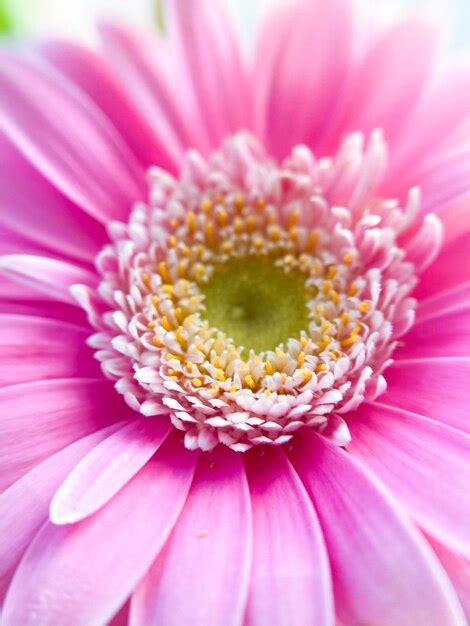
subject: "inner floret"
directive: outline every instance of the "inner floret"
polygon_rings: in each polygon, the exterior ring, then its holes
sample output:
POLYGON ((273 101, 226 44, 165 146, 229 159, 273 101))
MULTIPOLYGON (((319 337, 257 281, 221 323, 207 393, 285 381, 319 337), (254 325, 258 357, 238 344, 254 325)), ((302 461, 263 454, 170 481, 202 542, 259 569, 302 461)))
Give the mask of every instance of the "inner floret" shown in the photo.
POLYGON ((285 444, 301 427, 310 426, 345 444, 349 433, 342 416, 385 390, 384 374, 397 340, 414 322, 414 301, 408 296, 416 283, 416 269, 430 262, 439 245, 440 227, 437 219, 430 215, 414 237, 405 237, 419 210, 419 195, 413 189, 404 210, 396 201, 378 199, 374 191, 384 162, 385 145, 379 133, 374 135, 365 153, 359 135, 348 137, 335 159, 316 160, 307 147, 297 147, 281 166, 268 158, 254 139, 247 135, 234 135, 208 162, 195 152, 189 152, 179 180, 156 168, 151 169, 149 202, 135 205, 128 224, 113 224, 109 232, 114 241, 100 253, 96 264, 103 278, 97 293, 74 290, 98 331, 90 340, 103 369, 132 408, 154 419, 169 419, 183 433, 186 447, 208 450, 221 442, 240 452, 258 444, 285 444))

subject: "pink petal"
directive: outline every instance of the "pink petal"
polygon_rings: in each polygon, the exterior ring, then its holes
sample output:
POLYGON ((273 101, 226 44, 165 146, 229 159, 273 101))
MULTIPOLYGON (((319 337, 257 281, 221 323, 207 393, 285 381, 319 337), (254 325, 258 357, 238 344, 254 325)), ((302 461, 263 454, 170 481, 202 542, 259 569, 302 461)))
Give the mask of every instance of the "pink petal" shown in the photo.
POLYGON ((380 404, 362 406, 350 420, 352 440, 348 450, 360 457, 371 470, 375 471, 407 509, 411 515, 425 531, 466 558, 470 555, 470 512, 467 498, 470 481, 470 466, 468 462, 470 451, 470 436, 448 426, 401 409, 380 404))
POLYGON ((128 626, 129 612, 129 602, 126 603, 113 618, 106 626, 128 626))
POLYGON ((386 393, 380 397, 380 402, 408 410, 412 412, 431 418, 470 433, 469 410, 470 393, 468 383, 470 375, 470 356, 468 357, 431 358, 411 358, 399 360, 385 373, 388 385, 386 393))
MULTIPOLYGON (((468 183, 470 175, 470 147, 468 143, 459 142, 455 147, 434 157, 431 162, 425 163, 415 178, 419 182, 423 198, 423 210, 439 212, 450 204, 455 202, 463 204, 462 199, 469 192, 468 183)), ((468 224, 468 198, 465 206, 461 206, 461 217, 465 218, 468 224)), ((461 225, 457 218, 454 222, 456 229, 461 225)))
POLYGON ((336 130, 332 134, 329 140, 329 146, 336 144, 345 133, 360 130, 367 135, 376 128, 381 128, 387 140, 393 144, 410 111, 416 103, 429 76, 433 63, 436 41, 437 29, 419 19, 400 22, 381 33, 368 49, 351 77, 342 106, 343 115, 339 117, 336 130))
POLYGON ((82 310, 75 306, 45 298, 35 298, 36 293, 24 287, 6 279, 0 272, 0 314, 33 316, 33 317, 54 319, 70 323, 89 331, 89 326, 85 314, 82 310), (18 299, 11 297, 7 290, 9 286, 13 289, 18 288, 18 293, 23 296, 18 299), (26 300, 24 297, 27 292, 30 297, 26 300))
POLYGON ((293 461, 316 507, 324 533, 333 574, 336 610, 339 618, 344 625, 361 624, 372 624, 379 626, 445 626, 465 623, 453 590, 432 552, 422 538, 409 523, 382 486, 349 455, 320 436, 305 432, 294 449, 293 461))
POLYGON ((104 426, 129 414, 129 410, 115 392, 112 384, 102 379, 57 379, 14 385, 0 389, 0 404, 2 408, 0 420, 0 491, 7 487, 41 461, 64 447, 104 426))
POLYGON ((106 222, 111 219, 125 219, 133 203, 145 197, 143 172, 132 154, 103 114, 70 83, 66 83, 59 75, 15 57, 5 55, 0 60, 0 108, 2 112, 2 128, 11 140, 37 169, 70 199, 100 221, 106 222))
MULTIPOLYGON (((90 217, 61 194, 33 167, 27 162, 10 142, 0 135, 0 203, 3 224, 22 237, 59 254, 67 257, 71 256, 83 262, 93 262, 96 255, 106 240, 104 228, 94 219, 90 217)), ((25 245, 18 245, 17 249, 9 252, 29 252, 25 245)))
POLYGON ((470 280, 470 231, 462 229, 461 234, 448 243, 445 243, 441 252, 431 266, 421 275, 419 284, 413 295, 419 298, 429 297, 434 295, 440 291, 456 287, 462 282, 470 280))
POLYGON ((217 146, 226 135, 236 130, 250 126, 249 113, 250 95, 236 40, 229 20, 223 10, 223 3, 218 0, 193 0, 189 3, 184 0, 176 0, 168 5, 168 12, 167 16, 170 41, 175 42, 175 53, 181 62, 181 80, 188 80, 194 91, 197 108, 213 146, 217 146))
POLYGON ((114 23, 100 24, 100 34, 104 43, 103 52, 109 60, 115 72, 120 78, 155 134, 160 138, 174 163, 178 165, 185 148, 196 147, 200 150, 207 148, 207 138, 201 138, 202 124, 196 110, 193 94, 188 83, 183 80, 175 81, 174 77, 180 73, 167 40, 152 33, 143 31, 134 31, 127 27, 122 27, 114 23))
MULTIPOLYGON (((444 244, 448 245, 457 239, 465 233, 470 233, 470 193, 466 193, 465 195, 461 195, 452 199, 452 201, 439 208, 439 217, 443 225, 444 235, 444 244)), ((468 191, 468 183, 465 190, 468 191)))
POLYGON ((442 250, 434 262, 420 278, 420 282, 414 293, 418 298, 429 297, 442 290, 455 287, 460 283, 470 280, 470 193, 455 199, 439 211, 439 218, 443 225, 444 240, 442 250))
POLYGON ((103 111, 132 151, 135 157, 145 169, 152 165, 157 165, 168 170, 174 169, 174 164, 169 157, 165 148, 159 141, 149 125, 145 122, 140 113, 109 69, 103 58, 91 50, 70 42, 62 41, 54 41, 43 44, 40 50, 42 54, 49 62, 83 90, 99 107, 103 111))
POLYGON ((28 545, 47 518, 50 500, 54 492, 67 474, 84 455, 113 431, 117 427, 113 425, 107 428, 95 432, 47 458, 10 487, 0 495, 0 552, 2 556, 0 560, 0 598, 3 597, 14 569, 28 545))
POLYGON ((248 475, 251 492, 253 513, 253 560, 250 590, 245 623, 251 626, 277 625, 302 626, 309 624, 321 625, 334 624, 333 600, 328 559, 322 534, 316 514, 301 482, 282 451, 271 450, 263 454, 253 454, 247 464, 248 475))
POLYGON ((171 442, 167 442, 153 459, 102 509, 86 520, 69 526, 56 526, 47 522, 29 547, 18 568, 6 598, 2 617, 4 626, 30 625, 33 614, 35 626, 62 624, 101 624, 112 618, 133 590, 165 543, 179 515, 187 496, 198 455, 187 451, 176 438, 171 442), (47 589, 47 603, 42 600, 47 589))
POLYGON ((432 81, 414 111, 409 115, 393 154, 393 159, 388 175, 388 186, 397 193, 397 185, 404 190, 415 184, 421 184, 421 177, 419 171, 426 159, 431 154, 435 155, 439 148, 449 140, 463 124, 468 122, 468 113, 470 106, 470 74, 468 60, 464 59, 461 63, 452 58, 452 62, 435 73, 432 81))
POLYGON ((85 343, 89 332, 77 326, 60 321, 24 315, 0 314, 0 344, 2 356, 0 363, 0 386, 53 378, 65 378, 73 376, 84 377, 100 376, 100 370, 90 351, 86 350, 85 343))
POLYGON ((320 0, 304 0, 296 3, 295 8, 288 12, 282 7, 278 15, 274 14, 270 19, 258 42, 253 80, 261 82, 261 90, 255 90, 258 131, 266 142, 270 152, 280 158, 284 157, 295 144, 306 143, 315 147, 325 131, 343 93, 351 54, 351 32, 352 20, 350 3, 339 0, 324 2, 320 0))
POLYGON ((441 544, 432 538, 428 538, 433 550, 437 555, 449 578, 453 586, 457 593, 468 621, 470 619, 470 561, 465 559, 454 553, 448 550, 441 544))
POLYGON ((69 304, 75 304, 75 300, 70 293, 69 288, 73 285, 79 283, 94 285, 97 281, 97 277, 89 271, 67 262, 46 257, 22 254, 0 255, 0 272, 21 284, 43 293, 50 297, 69 304))
POLYGON ((154 454, 166 437, 171 427, 170 419, 161 418, 135 419, 125 424, 117 431, 88 453, 74 468, 59 488, 51 502, 50 519, 54 524, 65 524, 77 522, 89 516, 106 504, 115 494, 123 488, 154 454))
POLYGON ((470 299, 468 299, 466 308, 461 310, 454 310, 440 315, 436 315, 429 319, 416 323, 403 339, 405 345, 394 352, 394 359, 422 359, 428 357, 470 356, 470 299))
POLYGON ((470 305, 470 280, 451 288, 442 291, 430 297, 419 301, 416 318, 416 323, 424 322, 430 319, 438 317, 462 310, 467 309, 470 305))
POLYGON ((134 625, 151 624, 205 626, 228 626, 241 624, 248 588, 251 553, 251 513, 248 486, 241 458, 238 454, 219 448, 211 454, 202 455, 191 491, 180 518, 164 551, 151 568, 132 599, 130 624, 134 625))

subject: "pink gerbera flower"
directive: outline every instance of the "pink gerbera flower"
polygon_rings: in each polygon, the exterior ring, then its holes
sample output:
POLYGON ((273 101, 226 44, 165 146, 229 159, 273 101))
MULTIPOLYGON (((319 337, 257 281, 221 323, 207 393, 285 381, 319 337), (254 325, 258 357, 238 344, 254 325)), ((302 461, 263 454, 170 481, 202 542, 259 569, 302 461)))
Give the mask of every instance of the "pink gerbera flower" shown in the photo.
POLYGON ((469 410, 470 235, 468 114, 470 102, 469 74, 464 66, 435 64, 435 29, 419 19, 364 33, 347 0, 301 1, 271 14, 261 31, 253 61, 245 65, 222 9, 211 0, 168 2, 167 36, 103 25, 103 56, 70 43, 50 42, 23 52, 3 51, 0 60, 1 183, 0 420, 0 591, 3 602, 2 626, 192 625, 197 626, 455 626, 465 624, 464 610, 470 611, 469 410))

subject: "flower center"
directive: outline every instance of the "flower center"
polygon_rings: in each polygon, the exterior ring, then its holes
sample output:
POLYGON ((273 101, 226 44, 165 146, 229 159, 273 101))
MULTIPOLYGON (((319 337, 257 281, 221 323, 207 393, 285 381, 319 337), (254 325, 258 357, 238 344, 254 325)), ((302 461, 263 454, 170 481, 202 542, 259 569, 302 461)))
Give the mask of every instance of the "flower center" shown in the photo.
POLYGON ((151 169, 149 202, 135 205, 128 224, 113 224, 109 231, 114 243, 105 247, 96 260, 102 281, 96 294, 79 294, 97 332, 90 340, 105 373, 134 410, 155 419, 169 419, 183 433, 186 447, 208 450, 221 443, 241 452, 257 445, 286 443, 298 429, 309 426, 345 444, 349 433, 342 416, 380 394, 387 387, 383 375, 398 339, 413 323, 414 300, 408 297, 416 282, 416 268, 429 262, 438 246, 438 219, 426 219, 421 230, 402 247, 401 237, 414 222, 420 206, 413 191, 404 210, 395 201, 377 198, 375 189, 386 151, 380 135, 375 133, 365 154, 357 134, 346 139, 336 158, 317 161, 306 147, 297 147, 281 166, 271 161, 251 136, 240 134, 233 137, 207 162, 195 152, 188 153, 179 181, 157 168, 151 169))
POLYGON ((202 291, 205 297, 203 302, 205 310, 203 316, 211 327, 217 328, 231 338, 236 345, 243 349, 243 355, 247 354, 250 350, 259 353, 274 349, 284 344, 290 338, 300 338, 301 331, 307 329, 309 324, 307 303, 308 295, 305 285, 306 276, 296 269, 289 270, 275 265, 275 259, 257 255, 251 255, 243 258, 234 258, 223 264, 217 265, 208 283, 203 286, 202 291))

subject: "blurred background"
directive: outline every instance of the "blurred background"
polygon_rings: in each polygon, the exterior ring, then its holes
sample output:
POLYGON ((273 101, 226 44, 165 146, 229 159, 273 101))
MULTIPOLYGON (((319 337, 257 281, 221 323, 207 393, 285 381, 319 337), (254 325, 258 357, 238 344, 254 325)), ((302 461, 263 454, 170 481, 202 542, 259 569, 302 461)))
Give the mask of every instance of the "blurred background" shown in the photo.
MULTIPOLYGON (((92 42, 94 38, 93 22, 101 18, 112 18, 134 24, 148 25, 161 19, 161 8, 162 0, 0 0, 0 32, 4 34, 41 36, 56 35, 71 37, 87 42, 92 42)), ((455 52, 468 47, 470 36, 470 0, 373 0, 373 12, 386 20, 392 19, 404 11, 432 14, 440 21, 446 21, 449 25, 446 45, 449 51, 455 52)), ((242 39, 247 46, 252 39, 255 26, 265 9, 280 0, 226 0, 239 28, 242 39)), ((359 3, 371 3, 372 0, 355 0, 359 3)))

